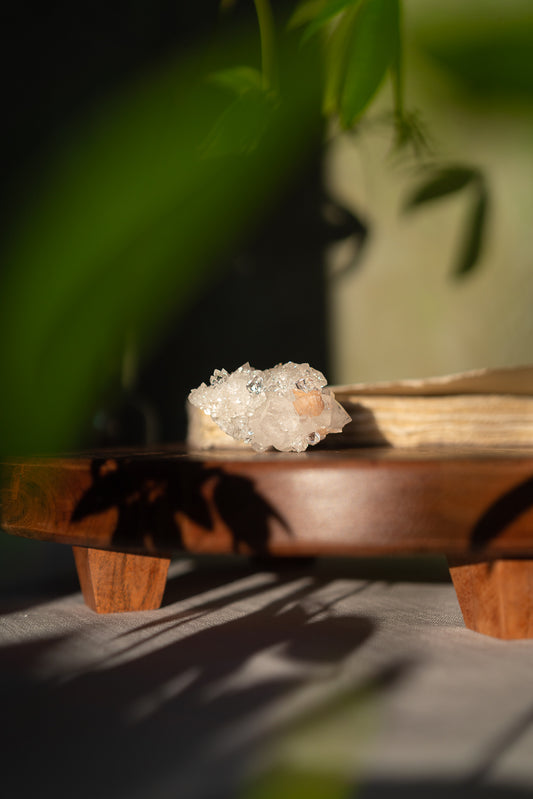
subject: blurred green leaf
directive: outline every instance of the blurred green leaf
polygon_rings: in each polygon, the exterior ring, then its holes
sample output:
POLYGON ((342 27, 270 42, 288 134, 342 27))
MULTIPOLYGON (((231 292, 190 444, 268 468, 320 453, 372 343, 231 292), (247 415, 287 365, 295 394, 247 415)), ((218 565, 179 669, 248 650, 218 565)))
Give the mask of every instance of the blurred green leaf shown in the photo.
POLYGON ((278 87, 278 65, 275 23, 270 0, 254 0, 254 4, 256 12, 259 29, 261 52, 261 59, 262 81, 263 88, 268 91, 277 91, 278 87))
POLYGON ((479 179, 479 170, 461 166, 451 166, 453 167, 440 168, 433 171, 430 176, 415 189, 413 193, 409 196, 404 205, 404 211, 408 211, 416 208, 425 203, 442 198, 461 190, 468 185, 479 179))
POLYGON ((315 18, 317 14, 321 12, 329 0, 305 0, 296 7, 287 24, 287 29, 290 30, 300 27, 310 22, 315 18))
POLYGON ((469 95, 472 102, 489 101, 522 102, 530 108, 533 89, 533 7, 530 2, 511 2, 501 6, 501 13, 487 13, 486 0, 477 0, 455 8, 451 11, 444 6, 434 12, 413 17, 414 31, 417 47, 438 64, 440 69, 445 69, 469 95))
POLYGON ((444 168, 433 169, 430 176, 412 193, 405 203, 403 210, 408 211, 415 209, 428 202, 450 196, 468 187, 474 194, 473 203, 466 226, 461 252, 456 266, 452 274, 456 277, 462 277, 470 273, 479 262, 486 225, 488 206, 488 192, 484 178, 479 169, 460 166, 453 166, 444 168))
POLYGON ((260 71, 254 68, 243 65, 218 71, 209 77, 210 82, 222 88, 230 90, 239 95, 245 94, 250 91, 260 91, 262 88, 262 76, 260 71))
POLYGON ((328 39, 325 52, 325 75, 323 109, 325 116, 331 116, 339 113, 351 42, 352 35, 358 9, 358 5, 347 11, 340 19, 328 39))
POLYGON ((348 9, 357 7, 362 0, 330 0, 322 10, 316 15, 314 19, 309 22, 303 35, 304 42, 332 21, 334 17, 348 9))
POLYGON ((354 795, 350 784, 344 775, 310 770, 306 771, 288 766, 278 766, 255 784, 246 799, 344 799, 354 795))
POLYGON ((260 90, 252 92, 247 92, 233 101, 223 112, 202 144, 202 152, 209 157, 221 157, 233 155, 244 155, 252 153, 259 145, 267 130, 269 114, 274 111, 276 100, 270 95, 260 90))
POLYGON ((397 132, 397 142, 401 145, 402 141, 401 134, 404 115, 404 105, 403 48, 402 44, 403 40, 401 25, 402 23, 400 2, 398 2, 395 13, 396 17, 396 21, 394 33, 395 42, 393 46, 393 54, 390 66, 390 70, 393 88, 395 115, 397 122, 396 128, 397 132))
POLYGON ((73 447, 77 430, 107 375, 110 361, 117 358, 126 330, 135 329, 144 342, 154 337, 171 314, 179 313, 181 308, 270 201, 315 143, 319 107, 316 84, 305 80, 310 68, 301 54, 286 57, 284 94, 276 105, 255 104, 246 119, 229 114, 223 123, 225 140, 249 136, 251 131, 264 130, 256 149, 244 157, 206 158, 200 144, 220 121, 221 97, 214 98, 197 63, 169 63, 100 107, 64 139, 41 182, 33 188, 31 203, 20 213, 4 258, 6 266, 0 289, 1 450, 14 453, 73 447))
POLYGON ((476 194, 466 229, 462 249, 454 274, 455 277, 461 278, 470 273, 479 264, 486 227, 489 201, 488 196, 488 192, 485 185, 482 181, 478 181, 476 194))
POLYGON ((360 766, 358 755, 375 730, 378 710, 376 701, 380 694, 380 688, 390 685, 403 674, 408 664, 400 661, 387 669, 379 670, 370 677, 340 693, 334 692, 296 719, 277 736, 268 769, 252 779, 242 794, 243 799, 342 799, 356 796, 358 785, 356 770, 360 766))
POLYGON ((346 71, 342 89, 340 108, 340 118, 344 128, 350 128, 362 113, 380 86, 390 65, 396 57, 398 42, 399 16, 399 0, 362 0, 352 25, 346 71))

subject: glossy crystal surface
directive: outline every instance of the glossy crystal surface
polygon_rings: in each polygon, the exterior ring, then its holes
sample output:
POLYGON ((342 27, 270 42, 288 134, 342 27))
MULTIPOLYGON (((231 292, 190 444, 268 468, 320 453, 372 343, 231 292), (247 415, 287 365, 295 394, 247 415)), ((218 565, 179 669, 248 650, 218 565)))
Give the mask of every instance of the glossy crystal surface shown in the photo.
POLYGON ((231 373, 223 369, 214 371, 207 386, 205 382, 189 393, 189 401, 209 415, 220 428, 234 439, 250 444, 257 451, 263 451, 272 447, 281 451, 304 451, 310 445, 316 444, 331 432, 339 433, 351 418, 336 400, 323 374, 306 363, 301 364, 288 362, 263 371, 254 368, 247 362, 231 373))

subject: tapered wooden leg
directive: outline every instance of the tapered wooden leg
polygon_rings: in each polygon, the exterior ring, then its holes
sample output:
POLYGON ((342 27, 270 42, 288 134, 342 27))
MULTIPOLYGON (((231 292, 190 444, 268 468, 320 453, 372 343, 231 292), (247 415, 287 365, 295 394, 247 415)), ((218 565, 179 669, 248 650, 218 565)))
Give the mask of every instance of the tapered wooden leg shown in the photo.
POLYGON ((170 559, 166 558, 131 554, 74 546, 73 551, 78 575, 85 603, 98 613, 107 613, 155 609, 160 607, 165 587, 170 559))
POLYGON ((533 559, 501 559, 486 561, 462 561, 449 559, 450 571, 465 623, 467 627, 478 632, 502 639, 518 639, 533 638, 533 559))

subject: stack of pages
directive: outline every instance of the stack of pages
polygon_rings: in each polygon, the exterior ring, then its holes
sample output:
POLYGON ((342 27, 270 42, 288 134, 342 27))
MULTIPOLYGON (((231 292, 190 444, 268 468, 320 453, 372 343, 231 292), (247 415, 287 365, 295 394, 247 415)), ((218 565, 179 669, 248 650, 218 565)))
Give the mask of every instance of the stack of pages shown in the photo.
POLYGON ((391 383, 361 384, 334 387, 336 399, 346 408, 352 419, 341 435, 328 438, 328 446, 364 446, 385 445, 403 448, 436 445, 453 445, 499 447, 533 446, 533 365, 506 369, 484 370, 421 380, 407 380, 391 383))

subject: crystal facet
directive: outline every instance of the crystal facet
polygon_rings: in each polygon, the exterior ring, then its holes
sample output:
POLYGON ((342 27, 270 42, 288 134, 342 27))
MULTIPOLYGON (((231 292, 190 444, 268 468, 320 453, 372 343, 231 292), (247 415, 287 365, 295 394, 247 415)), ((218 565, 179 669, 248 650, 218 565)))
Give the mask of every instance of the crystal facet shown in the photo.
POLYGON ((254 369, 248 362, 229 375, 225 369, 215 370, 208 386, 204 383, 189 393, 189 401, 209 415, 222 430, 233 438, 250 444, 257 452, 273 447, 281 451, 302 451, 322 440, 329 432, 339 433, 351 418, 336 400, 323 374, 307 365, 288 362, 263 371, 254 369))

